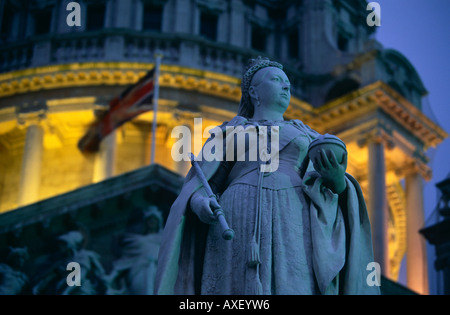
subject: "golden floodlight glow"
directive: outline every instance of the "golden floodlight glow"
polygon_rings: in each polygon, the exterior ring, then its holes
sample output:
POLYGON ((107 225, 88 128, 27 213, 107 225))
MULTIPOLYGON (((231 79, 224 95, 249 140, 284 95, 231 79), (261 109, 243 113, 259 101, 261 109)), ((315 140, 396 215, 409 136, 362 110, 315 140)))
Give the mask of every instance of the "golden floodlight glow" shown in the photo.
MULTIPOLYGON (((86 63, 75 63, 33 68, 0 74, 0 98, 17 94, 22 94, 32 91, 74 87, 93 85, 124 85, 136 83, 149 70, 153 68, 153 63, 121 62, 90 62, 86 63)), ((180 88, 190 90, 196 90, 205 93, 238 100, 240 96, 240 79, 226 75, 209 71, 163 64, 161 70, 160 82, 161 86, 180 88), (206 86, 200 82, 205 79, 209 82, 206 86)))
POLYGON ((95 97, 79 97, 75 98, 71 98, 57 99, 47 100, 46 104, 50 107, 65 105, 84 104, 93 104, 95 103, 97 98, 95 97))

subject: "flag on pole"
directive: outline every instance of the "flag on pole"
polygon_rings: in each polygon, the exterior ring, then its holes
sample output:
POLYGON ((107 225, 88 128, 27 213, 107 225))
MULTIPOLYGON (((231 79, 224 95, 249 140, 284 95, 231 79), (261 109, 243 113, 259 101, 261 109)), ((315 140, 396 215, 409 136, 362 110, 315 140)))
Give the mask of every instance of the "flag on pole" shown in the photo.
POLYGON ((117 97, 112 100, 109 105, 109 109, 100 117, 93 122, 84 136, 78 141, 78 147, 82 153, 97 152, 101 141, 114 130, 122 125, 126 122, 143 113, 153 109, 153 98, 155 91, 155 83, 157 79, 155 76, 155 67, 135 84, 129 87, 117 97))

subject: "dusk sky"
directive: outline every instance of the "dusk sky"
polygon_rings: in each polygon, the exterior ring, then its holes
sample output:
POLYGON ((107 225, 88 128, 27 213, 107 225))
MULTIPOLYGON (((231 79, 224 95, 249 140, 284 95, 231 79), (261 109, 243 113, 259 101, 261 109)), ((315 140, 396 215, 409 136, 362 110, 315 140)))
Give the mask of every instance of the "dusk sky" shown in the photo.
MULTIPOLYGON (((405 55, 416 69, 429 93, 423 100, 423 112, 440 126, 450 135, 450 60, 450 28, 449 24, 450 0, 380 0, 381 14, 381 26, 377 27, 376 38, 386 48, 395 49, 405 55)), ((429 150, 430 163, 433 173, 432 181, 425 182, 425 192, 424 201, 426 225, 432 225, 435 219, 433 212, 437 204, 437 190, 435 184, 445 179, 450 173, 450 139, 446 138, 436 149, 429 150)), ((405 268, 402 268, 400 278, 404 280, 405 268)), ((430 290, 434 281, 430 278, 430 290)), ((433 263, 433 259, 429 264, 429 270, 433 263)), ((434 254, 434 247, 430 250, 434 254)))
MULTIPOLYGON (((450 135, 450 59, 450 28, 449 24, 450 0, 380 0, 381 14, 381 26, 377 27, 376 39, 381 42, 385 48, 393 48, 405 55, 416 69, 429 93, 423 100, 423 110, 427 116, 440 125, 450 135)), ((437 192, 435 184, 445 179, 450 172, 450 139, 446 138, 435 150, 430 150, 429 155, 431 159, 429 165, 433 171, 433 179, 425 184, 425 219, 429 218, 437 203, 437 192)))

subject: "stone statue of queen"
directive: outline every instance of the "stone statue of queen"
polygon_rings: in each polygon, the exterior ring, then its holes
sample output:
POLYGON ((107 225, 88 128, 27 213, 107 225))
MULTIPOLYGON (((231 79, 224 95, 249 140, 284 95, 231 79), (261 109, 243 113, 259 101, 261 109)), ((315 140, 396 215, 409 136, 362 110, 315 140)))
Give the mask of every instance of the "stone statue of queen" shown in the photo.
MULTIPOLYGON (((154 294, 225 294, 229 295, 288 294, 379 294, 379 287, 368 284, 368 264, 374 262, 370 226, 366 207, 359 183, 346 172, 347 152, 344 143, 336 136, 320 134, 298 120, 284 120, 283 116, 290 102, 290 82, 280 63, 259 57, 250 61, 241 81, 242 96, 237 117, 217 127, 225 134, 231 127, 240 132, 270 130, 267 142, 278 141, 276 154, 269 152, 272 159, 277 156, 276 168, 265 170, 260 166, 268 161, 260 157, 249 159, 252 143, 247 136, 245 141, 229 142, 238 132, 223 137, 224 159, 204 160, 197 162, 215 196, 208 195, 194 168, 189 171, 181 191, 171 208, 164 230, 159 255, 154 294), (222 209, 228 223, 235 233, 232 240, 223 240, 221 227, 213 213, 218 208, 222 209), (246 154, 238 157, 239 146, 246 154)), ((255 137, 260 152, 267 150, 260 142, 261 137, 255 137)), ((214 133, 202 148, 215 138, 214 133)))

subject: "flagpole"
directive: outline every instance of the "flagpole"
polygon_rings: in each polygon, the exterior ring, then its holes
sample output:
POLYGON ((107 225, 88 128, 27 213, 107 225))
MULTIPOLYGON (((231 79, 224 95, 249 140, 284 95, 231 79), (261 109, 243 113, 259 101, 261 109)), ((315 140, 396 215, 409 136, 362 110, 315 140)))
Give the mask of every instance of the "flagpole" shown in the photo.
POLYGON ((151 154, 151 159, 149 163, 154 164, 155 153, 156 143, 156 139, 157 117, 158 106, 159 90, 159 77, 161 58, 162 60, 163 55, 160 51, 156 51, 158 52, 155 52, 155 76, 153 104, 153 114, 154 112, 153 118, 152 131, 151 154))

